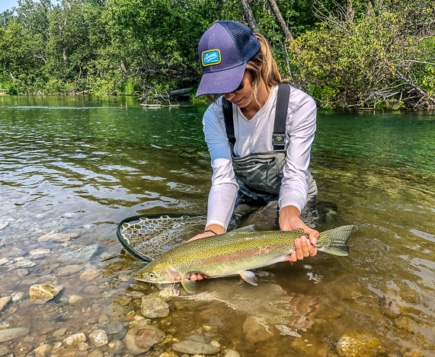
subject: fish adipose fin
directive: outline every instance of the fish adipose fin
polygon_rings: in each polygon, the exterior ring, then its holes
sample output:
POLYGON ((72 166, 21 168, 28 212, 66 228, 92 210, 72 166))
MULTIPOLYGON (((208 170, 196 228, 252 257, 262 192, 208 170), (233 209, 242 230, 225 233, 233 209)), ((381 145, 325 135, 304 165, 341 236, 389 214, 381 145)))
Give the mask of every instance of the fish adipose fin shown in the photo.
POLYGON ((352 231, 356 227, 353 225, 346 225, 348 226, 343 226, 322 232, 319 237, 319 241, 320 245, 319 250, 333 255, 340 256, 349 256, 349 249, 346 243, 352 231), (322 240, 328 241, 328 244, 322 245, 322 240))
POLYGON ((241 273, 240 274, 241 278, 248 283, 252 285, 257 286, 257 284, 256 277, 254 273, 250 271, 245 271, 241 273))
POLYGON ((194 294, 197 290, 197 286, 196 282, 189 280, 182 280, 180 282, 183 287, 188 294, 194 294))

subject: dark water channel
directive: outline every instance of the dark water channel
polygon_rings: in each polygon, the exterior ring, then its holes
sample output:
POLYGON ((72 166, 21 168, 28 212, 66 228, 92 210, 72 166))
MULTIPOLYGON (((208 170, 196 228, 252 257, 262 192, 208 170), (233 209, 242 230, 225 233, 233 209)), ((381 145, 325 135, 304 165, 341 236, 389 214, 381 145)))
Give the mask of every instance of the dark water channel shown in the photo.
POLYGON ((283 263, 260 271, 258 287, 249 286, 238 278, 217 279, 202 283, 197 297, 163 297, 169 308, 169 316, 156 318, 144 318, 141 307, 143 296, 158 297, 158 288, 135 282, 131 275, 143 265, 122 250, 115 233, 117 224, 126 217, 146 213, 205 213, 210 179, 209 157, 202 136, 201 116, 205 108, 194 107, 148 110, 125 100, 92 101, 81 98, 36 98, 0 97, 0 355, 29 356, 126 356, 133 355, 173 357, 184 355, 173 348, 175 342, 193 340, 218 349, 215 356, 342 356, 345 343, 356 341, 375 351, 373 356, 435 356, 435 113, 320 113, 311 168, 319 187, 319 201, 334 203, 338 209, 317 227, 320 231, 344 224, 353 224, 358 227, 349 240, 351 255, 345 258, 320 255, 292 265, 283 263), (31 301, 29 289, 37 283, 63 287, 56 298, 42 304, 31 301), (147 352, 143 352, 144 341, 131 339, 132 333, 145 325, 156 327, 164 336, 147 352), (87 246, 95 247, 95 254, 68 259, 68 253, 87 246))

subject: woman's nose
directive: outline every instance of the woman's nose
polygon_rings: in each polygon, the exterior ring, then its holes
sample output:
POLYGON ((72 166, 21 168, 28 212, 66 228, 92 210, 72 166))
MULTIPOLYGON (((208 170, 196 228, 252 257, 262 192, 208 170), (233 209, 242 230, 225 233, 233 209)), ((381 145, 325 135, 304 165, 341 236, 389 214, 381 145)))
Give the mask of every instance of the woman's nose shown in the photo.
POLYGON ((229 92, 231 93, 225 93, 224 95, 225 99, 229 101, 233 98, 234 98, 235 94, 234 92, 229 92))

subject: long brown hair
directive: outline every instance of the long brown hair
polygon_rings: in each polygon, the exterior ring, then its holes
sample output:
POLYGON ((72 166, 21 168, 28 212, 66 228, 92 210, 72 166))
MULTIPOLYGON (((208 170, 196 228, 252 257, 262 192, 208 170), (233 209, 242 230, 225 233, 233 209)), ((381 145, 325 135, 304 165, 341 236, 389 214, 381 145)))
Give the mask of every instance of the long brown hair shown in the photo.
POLYGON ((250 71, 253 77, 252 86, 254 98, 257 99, 256 95, 257 89, 261 79, 263 80, 269 91, 272 86, 276 86, 282 82, 282 79, 280 74, 275 60, 273 56, 272 50, 268 42, 262 35, 258 33, 254 33, 259 42, 261 46, 261 50, 247 63, 246 70, 250 71))

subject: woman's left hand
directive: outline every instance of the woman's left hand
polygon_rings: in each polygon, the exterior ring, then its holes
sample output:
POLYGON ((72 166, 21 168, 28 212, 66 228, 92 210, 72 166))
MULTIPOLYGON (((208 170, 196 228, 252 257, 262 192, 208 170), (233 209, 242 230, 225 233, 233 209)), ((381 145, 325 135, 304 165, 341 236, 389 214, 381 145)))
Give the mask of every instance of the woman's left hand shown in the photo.
POLYGON ((280 214, 279 221, 281 230, 288 230, 286 231, 297 229, 299 228, 303 230, 306 235, 307 233, 309 237, 307 240, 306 236, 302 236, 295 240, 295 250, 290 256, 289 260, 292 264, 298 260, 301 260, 305 257, 311 256, 315 256, 317 254, 317 250, 315 247, 319 234, 319 232, 307 226, 300 218, 299 211, 296 207, 288 206, 281 209, 280 214))

